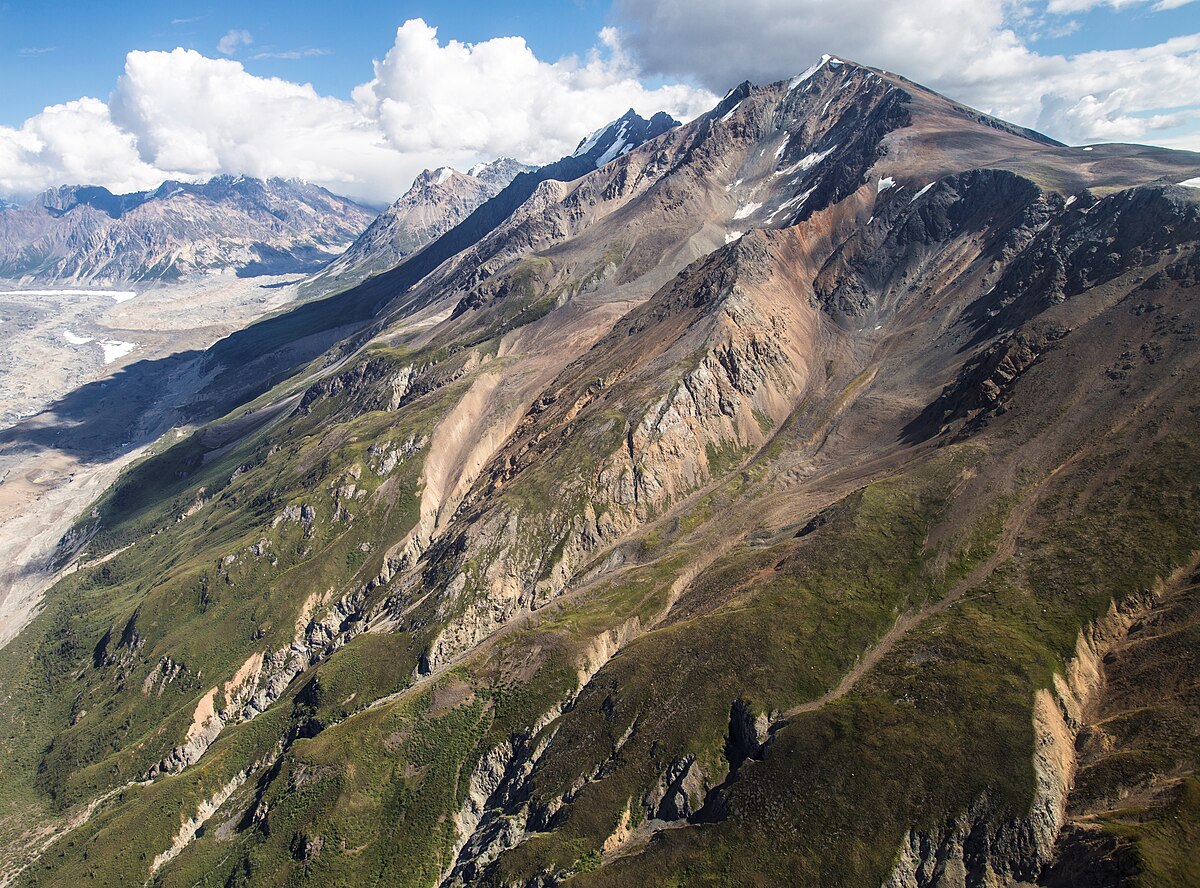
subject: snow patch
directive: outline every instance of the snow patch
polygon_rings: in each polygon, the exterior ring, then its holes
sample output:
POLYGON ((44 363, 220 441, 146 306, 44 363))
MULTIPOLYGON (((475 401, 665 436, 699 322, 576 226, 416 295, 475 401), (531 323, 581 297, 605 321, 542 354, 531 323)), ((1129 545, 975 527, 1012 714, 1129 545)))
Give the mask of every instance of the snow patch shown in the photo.
POLYGON ((877 183, 877 193, 880 193, 895 186, 895 182, 892 176, 887 176, 879 179, 877 183))
POLYGON ((599 169, 618 156, 627 152, 634 146, 626 144, 627 123, 623 123, 617 134, 615 141, 609 147, 596 161, 596 167, 599 169))
POLYGON ((436 172, 436 176, 434 184, 439 185, 443 184, 452 177, 453 173, 452 169, 448 167, 441 167, 436 172))
POLYGON ((725 243, 727 245, 737 240, 743 236, 744 232, 735 230, 731 230, 726 234, 725 243))
POLYGON ((793 78, 789 84, 789 92, 793 90, 798 86, 808 80, 830 60, 830 56, 824 54, 820 60, 815 63, 799 75, 793 78))
POLYGON ((721 121, 724 122, 728 121, 733 114, 742 103, 742 100, 740 100, 727 112, 722 116, 721 121))
POLYGON ((781 158, 789 143, 790 139, 790 133, 785 133, 784 139, 778 148, 776 149, 775 154, 776 159, 781 158))
POLYGON ((1185 187, 1200 188, 1200 177, 1197 177, 1179 182, 1178 184, 1185 187))
POLYGON ((737 187, 741 185, 744 180, 740 178, 728 186, 727 185, 725 190, 728 192, 737 187))
POLYGON ((73 345, 82 345, 93 341, 91 337, 86 337, 75 334, 69 330, 63 330, 63 338, 69 343, 73 345))
POLYGON ((753 202, 739 208, 734 214, 733 219, 742 219, 750 216, 762 207, 762 203, 757 202, 753 202))
MULTIPOLYGON (((1072 204, 1076 202, 1077 196, 1073 195, 1068 197, 1064 204, 1064 209, 1071 206, 1072 204)), ((1200 179, 1196 181, 1200 184, 1200 179)))
POLYGON ((814 184, 812 187, 784 202, 765 220, 770 223, 782 212, 793 207, 799 208, 816 189, 818 185, 814 184))
POLYGON ((795 163, 789 167, 783 170, 778 171, 773 175, 780 176, 790 175, 797 172, 806 172, 818 164, 831 154, 837 148, 836 144, 824 151, 811 153, 801 158, 795 163))
POLYGON ((601 137, 607 130, 611 124, 606 125, 588 135, 580 144, 575 151, 572 156, 580 156, 589 153, 595 146, 601 137))
POLYGON ((1084 151, 1092 151, 1094 150, 1092 146, 1082 147, 1083 152, 1084 151))
POLYGON ((104 354, 103 364, 107 365, 127 355, 136 348, 136 344, 117 340, 103 340, 99 342, 104 354))
POLYGON ((931 182, 920 189, 913 197, 910 201, 910 203, 913 203, 925 194, 932 188, 934 183, 931 182))

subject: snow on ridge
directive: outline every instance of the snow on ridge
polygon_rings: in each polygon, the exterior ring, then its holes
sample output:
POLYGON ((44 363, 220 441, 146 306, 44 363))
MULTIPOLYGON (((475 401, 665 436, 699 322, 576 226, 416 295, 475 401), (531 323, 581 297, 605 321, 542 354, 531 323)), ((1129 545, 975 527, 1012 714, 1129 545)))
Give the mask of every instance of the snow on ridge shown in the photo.
POLYGON ((931 189, 935 183, 931 182, 923 187, 911 198, 910 203, 913 203, 921 197, 931 189))
POLYGON ((739 208, 733 215, 733 219, 742 219, 750 216, 762 207, 762 203, 753 202, 739 208))
POLYGON ((453 176, 453 170, 449 167, 441 167, 436 172, 435 184, 439 185, 443 184, 453 176))
POLYGON ((632 145, 626 145, 627 122, 622 124, 614 141, 595 163, 598 169, 614 159, 618 156, 632 149, 632 145))
POLYGON ((742 100, 740 100, 722 116, 721 121, 724 122, 728 121, 733 114, 735 112, 742 102, 742 100))
POLYGON ((819 61, 815 63, 799 75, 795 77, 790 81, 788 89, 789 92, 808 80, 827 63, 835 62, 840 64, 840 61, 827 54, 823 54, 819 61))
POLYGON ((606 125, 588 135, 580 144, 575 151, 572 156, 579 156, 589 153, 595 146, 600 138, 612 124, 606 124, 606 125))
POLYGON ((877 193, 880 193, 893 187, 896 185, 894 178, 890 176, 879 178, 877 185, 877 193))
POLYGON ((816 189, 818 184, 815 184, 805 191, 795 196, 784 202, 767 218, 766 222, 771 223, 782 212, 793 207, 800 208, 816 189))
POLYGON ((737 240, 743 236, 744 232, 736 230, 731 230, 726 234, 725 243, 727 245, 737 240))

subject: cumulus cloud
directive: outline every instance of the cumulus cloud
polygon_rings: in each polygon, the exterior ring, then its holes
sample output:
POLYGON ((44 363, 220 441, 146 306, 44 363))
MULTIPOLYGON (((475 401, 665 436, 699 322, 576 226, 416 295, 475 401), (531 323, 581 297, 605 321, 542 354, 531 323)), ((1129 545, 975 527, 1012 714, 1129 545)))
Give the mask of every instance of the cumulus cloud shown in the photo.
MULTIPOLYGON (((895 71, 960 100, 1020 124, 1037 127, 1062 140, 1141 139, 1168 119, 1193 128, 1200 112, 1195 86, 1200 80, 1200 34, 1186 35, 1143 48, 1091 52, 1070 56, 1037 53, 1019 33, 1032 8, 1024 4, 986 0, 894 0, 883 6, 875 0, 743 0, 735 5, 727 0, 696 0, 684 5, 672 0, 616 0, 630 49, 645 72, 674 77, 691 77, 715 90, 747 78, 762 82, 788 77, 825 51, 895 71)), ((1135 0, 1050 0, 1051 7, 1034 8, 1041 13, 1083 11, 1098 4, 1123 5, 1135 0)), ((1180 0, 1161 0, 1156 6, 1180 5, 1180 0)), ((1191 144, 1200 149, 1200 134, 1191 144)))
POLYGON ((21 195, 53 184, 107 182, 116 190, 129 191, 151 187, 164 177, 162 172, 144 161, 139 155, 134 137, 113 123, 107 104, 97 98, 85 98, 49 107, 16 129, 0 127, 0 190, 21 195))
POLYGON ((231 55, 235 53, 240 46, 253 44, 253 37, 247 30, 231 29, 217 42, 217 52, 223 55, 231 55))
POLYGON ((499 38, 473 45, 451 41, 442 46, 435 28, 413 19, 398 29, 395 44, 382 61, 375 63, 375 79, 354 90, 354 101, 366 116, 377 122, 391 145, 401 152, 463 152, 480 155, 511 155, 535 162, 550 161, 573 149, 581 135, 633 108, 645 116, 663 109, 688 118, 710 108, 716 98, 708 92, 676 84, 647 90, 639 81, 611 28, 600 33, 606 52, 593 51, 585 62, 571 57, 551 64, 537 59, 522 37, 499 38))
POLYGON ((193 50, 129 52, 123 72, 107 102, 89 98, 47 109, 15 129, 0 127, 0 194, 27 195, 56 183, 91 183, 121 190, 150 187, 165 178, 202 179, 219 173, 302 177, 353 197, 381 203, 396 198, 422 169, 447 164, 460 167, 506 155, 543 163, 570 152, 583 136, 633 107, 645 115, 662 109, 684 119, 708 109, 717 99, 704 89, 678 85, 644 87, 613 30, 604 31, 598 45, 585 59, 567 58, 551 63, 538 59, 521 37, 499 38, 475 44, 439 41, 436 29, 417 19, 398 27, 393 48, 374 66, 373 75, 346 99, 321 95, 311 85, 253 75, 237 60, 207 57, 193 50))

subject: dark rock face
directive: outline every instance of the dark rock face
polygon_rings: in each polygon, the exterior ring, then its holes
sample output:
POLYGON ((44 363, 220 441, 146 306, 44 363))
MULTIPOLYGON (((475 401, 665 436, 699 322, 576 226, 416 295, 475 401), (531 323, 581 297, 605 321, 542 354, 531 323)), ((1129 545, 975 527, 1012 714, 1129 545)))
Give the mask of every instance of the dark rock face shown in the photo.
MULTIPOLYGON (((1004 313, 1006 329, 1011 329, 1048 307, 1158 259, 1171 245, 1200 238, 1200 208, 1182 188, 1154 185, 1122 191, 1059 217, 1041 231, 1027 250, 1007 269, 991 295, 978 306, 990 314, 1004 313)), ((1182 268, 1174 273, 1187 276, 1182 268)))
POLYGON ((1116 836, 1086 830, 1077 826, 1067 826, 1060 837, 1056 849, 1056 859, 1041 874, 1037 883, 1042 888, 1126 888, 1136 884, 1141 871, 1133 843, 1116 836))

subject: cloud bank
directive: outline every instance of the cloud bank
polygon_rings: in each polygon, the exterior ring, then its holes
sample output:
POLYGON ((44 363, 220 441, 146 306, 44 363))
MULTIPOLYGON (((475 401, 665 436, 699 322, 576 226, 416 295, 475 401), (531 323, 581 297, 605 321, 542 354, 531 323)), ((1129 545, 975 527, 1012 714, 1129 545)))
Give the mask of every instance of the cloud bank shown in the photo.
MULTIPOLYGON (((644 86, 612 30, 601 34, 600 46, 583 59, 567 58, 551 63, 539 60, 521 37, 498 38, 475 44, 439 41, 436 29, 415 18, 398 27, 393 46, 349 99, 319 95, 311 85, 253 75, 233 58, 210 58, 192 50, 129 52, 123 73, 107 101, 89 97, 47 108, 17 128, 0 127, 0 194, 27 196, 55 184, 94 183, 122 191, 151 188, 166 178, 197 179, 223 173, 304 178, 359 199, 386 203, 404 191, 421 169, 447 164, 461 167, 505 155, 540 164, 570 153, 581 137, 633 107, 645 116, 661 109, 685 119, 709 109, 717 98, 704 89, 680 85, 644 86)), ((222 41, 221 52, 232 52, 252 41, 248 33, 231 31, 222 41)))

